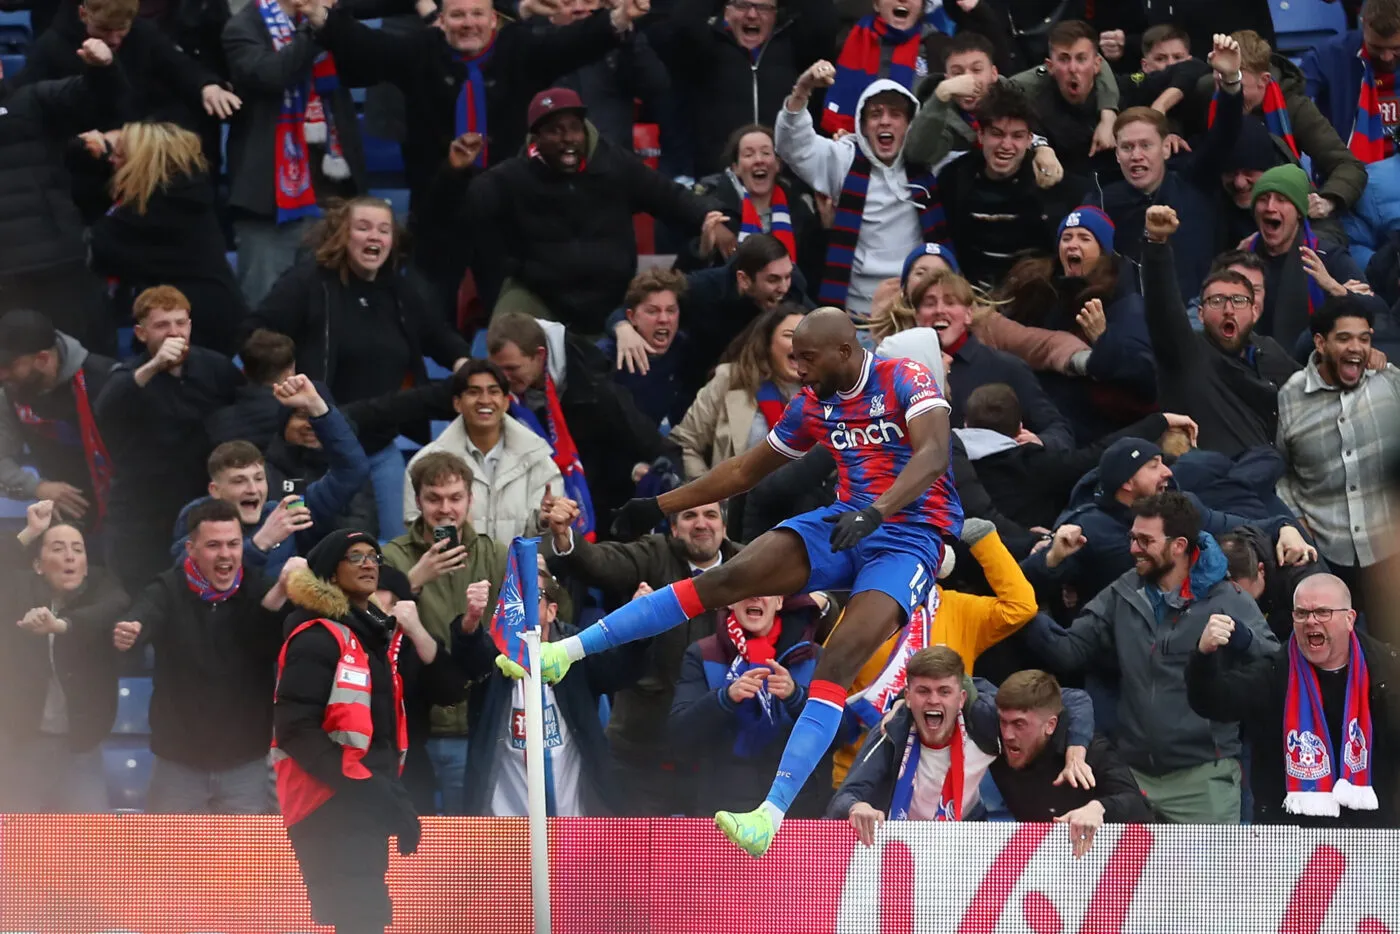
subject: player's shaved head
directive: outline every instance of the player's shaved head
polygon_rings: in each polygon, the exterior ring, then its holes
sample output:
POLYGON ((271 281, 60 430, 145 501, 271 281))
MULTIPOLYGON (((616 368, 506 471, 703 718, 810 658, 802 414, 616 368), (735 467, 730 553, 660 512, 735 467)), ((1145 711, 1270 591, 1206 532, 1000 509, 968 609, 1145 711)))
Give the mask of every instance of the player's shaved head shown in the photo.
POLYGON ((793 352, 797 365, 799 379, 803 385, 811 388, 820 399, 827 398, 839 390, 852 386, 858 381, 864 360, 854 325, 846 312, 837 308, 825 307, 808 313, 793 333, 793 352))
POLYGON ((856 344, 857 334, 855 327, 848 314, 843 310, 832 307, 822 307, 807 314, 794 333, 794 342, 801 335, 815 346, 834 347, 844 343, 856 344))

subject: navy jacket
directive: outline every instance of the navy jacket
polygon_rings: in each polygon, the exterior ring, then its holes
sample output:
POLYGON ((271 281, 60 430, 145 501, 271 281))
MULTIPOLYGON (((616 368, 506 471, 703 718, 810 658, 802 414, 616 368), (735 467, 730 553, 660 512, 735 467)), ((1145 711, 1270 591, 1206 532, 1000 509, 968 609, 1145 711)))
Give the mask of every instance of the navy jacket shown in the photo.
MULTIPOLYGON (((815 641, 816 613, 812 607, 779 614, 783 627, 778 640, 776 661, 788 669, 797 688, 787 700, 771 699, 772 720, 766 718, 756 697, 736 705, 727 697, 728 685, 752 666, 741 659, 725 628, 726 611, 715 612, 715 634, 695 642, 687 648, 673 699, 668 727, 674 748, 682 750, 699 765, 694 816, 707 816, 719 809, 746 809, 765 796, 792 728, 807 701, 809 685, 820 653, 815 641)), ((825 755, 788 813, 798 817, 819 817, 831 792, 831 757, 825 755)))
POLYGON ((1343 143, 1347 143, 1353 128, 1358 108, 1363 67, 1358 55, 1363 43, 1361 30, 1353 30, 1315 45, 1302 59, 1301 66, 1305 81, 1306 95, 1313 100, 1319 110, 1332 124, 1343 143))
POLYGON ((953 364, 948 370, 949 394, 952 407, 950 418, 953 427, 963 426, 965 419, 965 403, 973 391, 984 385, 1002 383, 1009 384, 1016 393, 1026 427, 1040 437, 1047 449, 1067 451, 1074 448, 1074 433, 1069 422, 1046 393, 1027 364, 1011 354, 988 347, 969 332, 963 345, 952 354, 953 364))
MULTIPOLYGON (((348 421, 338 409, 332 407, 325 415, 309 420, 312 428, 322 445, 329 466, 325 475, 307 485, 304 496, 306 505, 315 521, 310 529, 287 538, 267 551, 260 550, 253 542, 253 536, 281 500, 280 490, 270 488, 261 521, 254 527, 245 527, 243 559, 246 566, 275 579, 289 558, 309 550, 331 529, 330 520, 344 512, 352 499, 369 478, 369 462, 348 421)), ((177 562, 183 559, 189 534, 187 519, 190 509, 208 500, 207 496, 191 501, 182 509, 175 523, 171 555, 177 562)))
MULTIPOLYGON (((1085 546, 1052 569, 1046 566, 1047 548, 1021 561, 1021 568, 1031 582, 1039 588, 1047 584, 1071 584, 1076 586, 1081 606, 1133 566, 1128 539, 1133 519, 1131 509, 1115 500, 1111 492, 1100 489, 1096 469, 1085 475, 1071 495, 1069 506, 1056 520, 1055 527, 1069 523, 1079 525, 1087 541, 1085 546)), ((1218 536, 1256 520, 1236 514, 1212 510, 1194 493, 1186 493, 1201 512, 1202 531, 1218 536)), ((1170 488, 1178 488, 1174 478, 1169 483, 1170 488)), ((1274 521, 1279 525, 1288 519, 1281 517, 1274 521)))
MULTIPOLYGON (((630 685, 642 674, 648 641, 639 641, 590 656, 573 665, 566 676, 553 687, 555 701, 564 718, 572 742, 578 745, 582 763, 580 790, 583 809, 588 816, 610 816, 626 810, 616 796, 617 787, 611 776, 611 757, 598 712, 599 698, 630 685)), ((498 653, 485 621, 470 635, 461 632, 460 618, 452 622, 452 654, 467 679, 475 682, 468 705, 470 741, 467 760, 465 814, 481 817, 487 813, 495 783, 491 772, 503 719, 511 715, 512 681, 494 666, 498 653)), ((556 620, 552 635, 554 641, 577 633, 575 628, 556 620)))
MULTIPOLYGON (((888 814, 905 748, 915 735, 910 711, 906 705, 884 727, 870 730, 846 778, 832 799, 826 813, 827 818, 845 820, 855 803, 864 802, 888 814)), ((997 689, 992 683, 980 678, 972 678, 976 696, 970 692, 963 714, 969 737, 984 752, 994 756, 1000 751, 999 718, 995 700, 997 689)), ((1093 704, 1088 694, 1076 689, 1062 689, 1068 745, 1090 746, 1094 731, 1093 704)))
MULTIPOLYGON (((1161 186, 1150 195, 1133 188, 1127 180, 1117 181, 1102 189, 1101 197, 1085 203, 1098 203, 1115 223, 1115 251, 1137 262, 1142 262, 1146 209, 1153 205, 1168 205, 1176 210, 1182 224, 1172 242, 1177 256, 1177 280, 1182 296, 1195 296, 1209 271, 1211 261, 1224 244, 1218 243, 1220 176, 1225 161, 1230 155, 1242 121, 1242 94, 1224 95, 1214 123, 1192 152, 1180 154, 1169 161, 1161 186)), ((1085 197, 1091 199, 1098 192, 1091 192, 1085 197)))

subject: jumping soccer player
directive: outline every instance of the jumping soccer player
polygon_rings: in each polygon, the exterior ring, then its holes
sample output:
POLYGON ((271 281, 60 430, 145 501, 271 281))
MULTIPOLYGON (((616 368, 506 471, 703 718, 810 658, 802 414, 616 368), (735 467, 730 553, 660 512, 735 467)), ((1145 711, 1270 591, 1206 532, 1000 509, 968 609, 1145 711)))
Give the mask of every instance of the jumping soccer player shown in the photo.
POLYGON ((827 642, 809 689, 809 700, 793 729, 768 796, 758 809, 745 813, 718 812, 715 822, 731 841, 756 858, 766 852, 787 809, 833 741, 842 717, 848 689, 862 665, 925 598, 942 560, 942 536, 957 537, 962 523, 962 508, 949 474, 949 409, 930 370, 917 362, 879 358, 862 349, 847 313, 827 307, 809 314, 793 333, 793 349, 802 390, 791 401, 764 443, 720 464, 696 480, 657 498, 632 499, 618 513, 613 532, 626 539, 644 533, 669 514, 743 493, 785 462, 822 443, 835 456, 839 479, 838 502, 781 523, 715 569, 630 602, 576 636, 542 646, 541 674, 549 682, 561 679, 573 661, 627 642, 656 635, 706 611, 753 596, 848 588, 853 594, 842 623, 827 642))

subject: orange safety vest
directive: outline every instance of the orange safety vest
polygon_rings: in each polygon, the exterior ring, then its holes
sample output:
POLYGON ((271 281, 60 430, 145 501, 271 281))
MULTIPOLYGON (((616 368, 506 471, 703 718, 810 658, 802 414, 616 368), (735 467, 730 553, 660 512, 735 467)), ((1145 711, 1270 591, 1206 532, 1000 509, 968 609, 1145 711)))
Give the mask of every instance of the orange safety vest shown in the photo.
MULTIPOLYGON (((278 683, 284 669, 287 646, 294 637, 311 626, 324 625, 334 636, 339 646, 339 654, 332 687, 321 724, 329 737, 342 747, 342 773, 351 780, 364 780, 372 777, 361 761, 369 748, 373 731, 371 711, 371 686, 368 654, 348 627, 324 618, 306 621, 293 630, 284 643, 278 658, 278 683)), ((333 788, 310 774, 278 747, 274 735, 271 754, 276 777, 278 799, 285 826, 289 827, 306 817, 334 795, 333 788)), ((403 700, 403 686, 397 665, 403 634, 396 630, 390 641, 388 656, 393 677, 393 690, 396 713, 396 746, 399 752, 399 774, 403 771, 408 745, 407 723, 403 700)))

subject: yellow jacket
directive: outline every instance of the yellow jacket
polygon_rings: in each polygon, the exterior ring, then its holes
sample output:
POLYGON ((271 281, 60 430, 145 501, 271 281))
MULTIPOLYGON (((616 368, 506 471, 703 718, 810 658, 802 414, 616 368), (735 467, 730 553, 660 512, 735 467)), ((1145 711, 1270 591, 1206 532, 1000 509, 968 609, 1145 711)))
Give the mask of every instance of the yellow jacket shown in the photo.
MULTIPOLYGON (((969 674, 981 654, 1022 627, 1036 614, 1038 607, 1034 590, 996 532, 992 531, 970 548, 996 596, 981 596, 940 589, 941 599, 931 627, 931 645, 948 645, 960 655, 969 674)), ((899 639, 897 632, 882 645, 860 670, 851 688, 853 694, 871 684, 879 675, 899 639)), ((839 787, 860 746, 860 739, 836 751, 834 758, 833 784, 839 787)))

